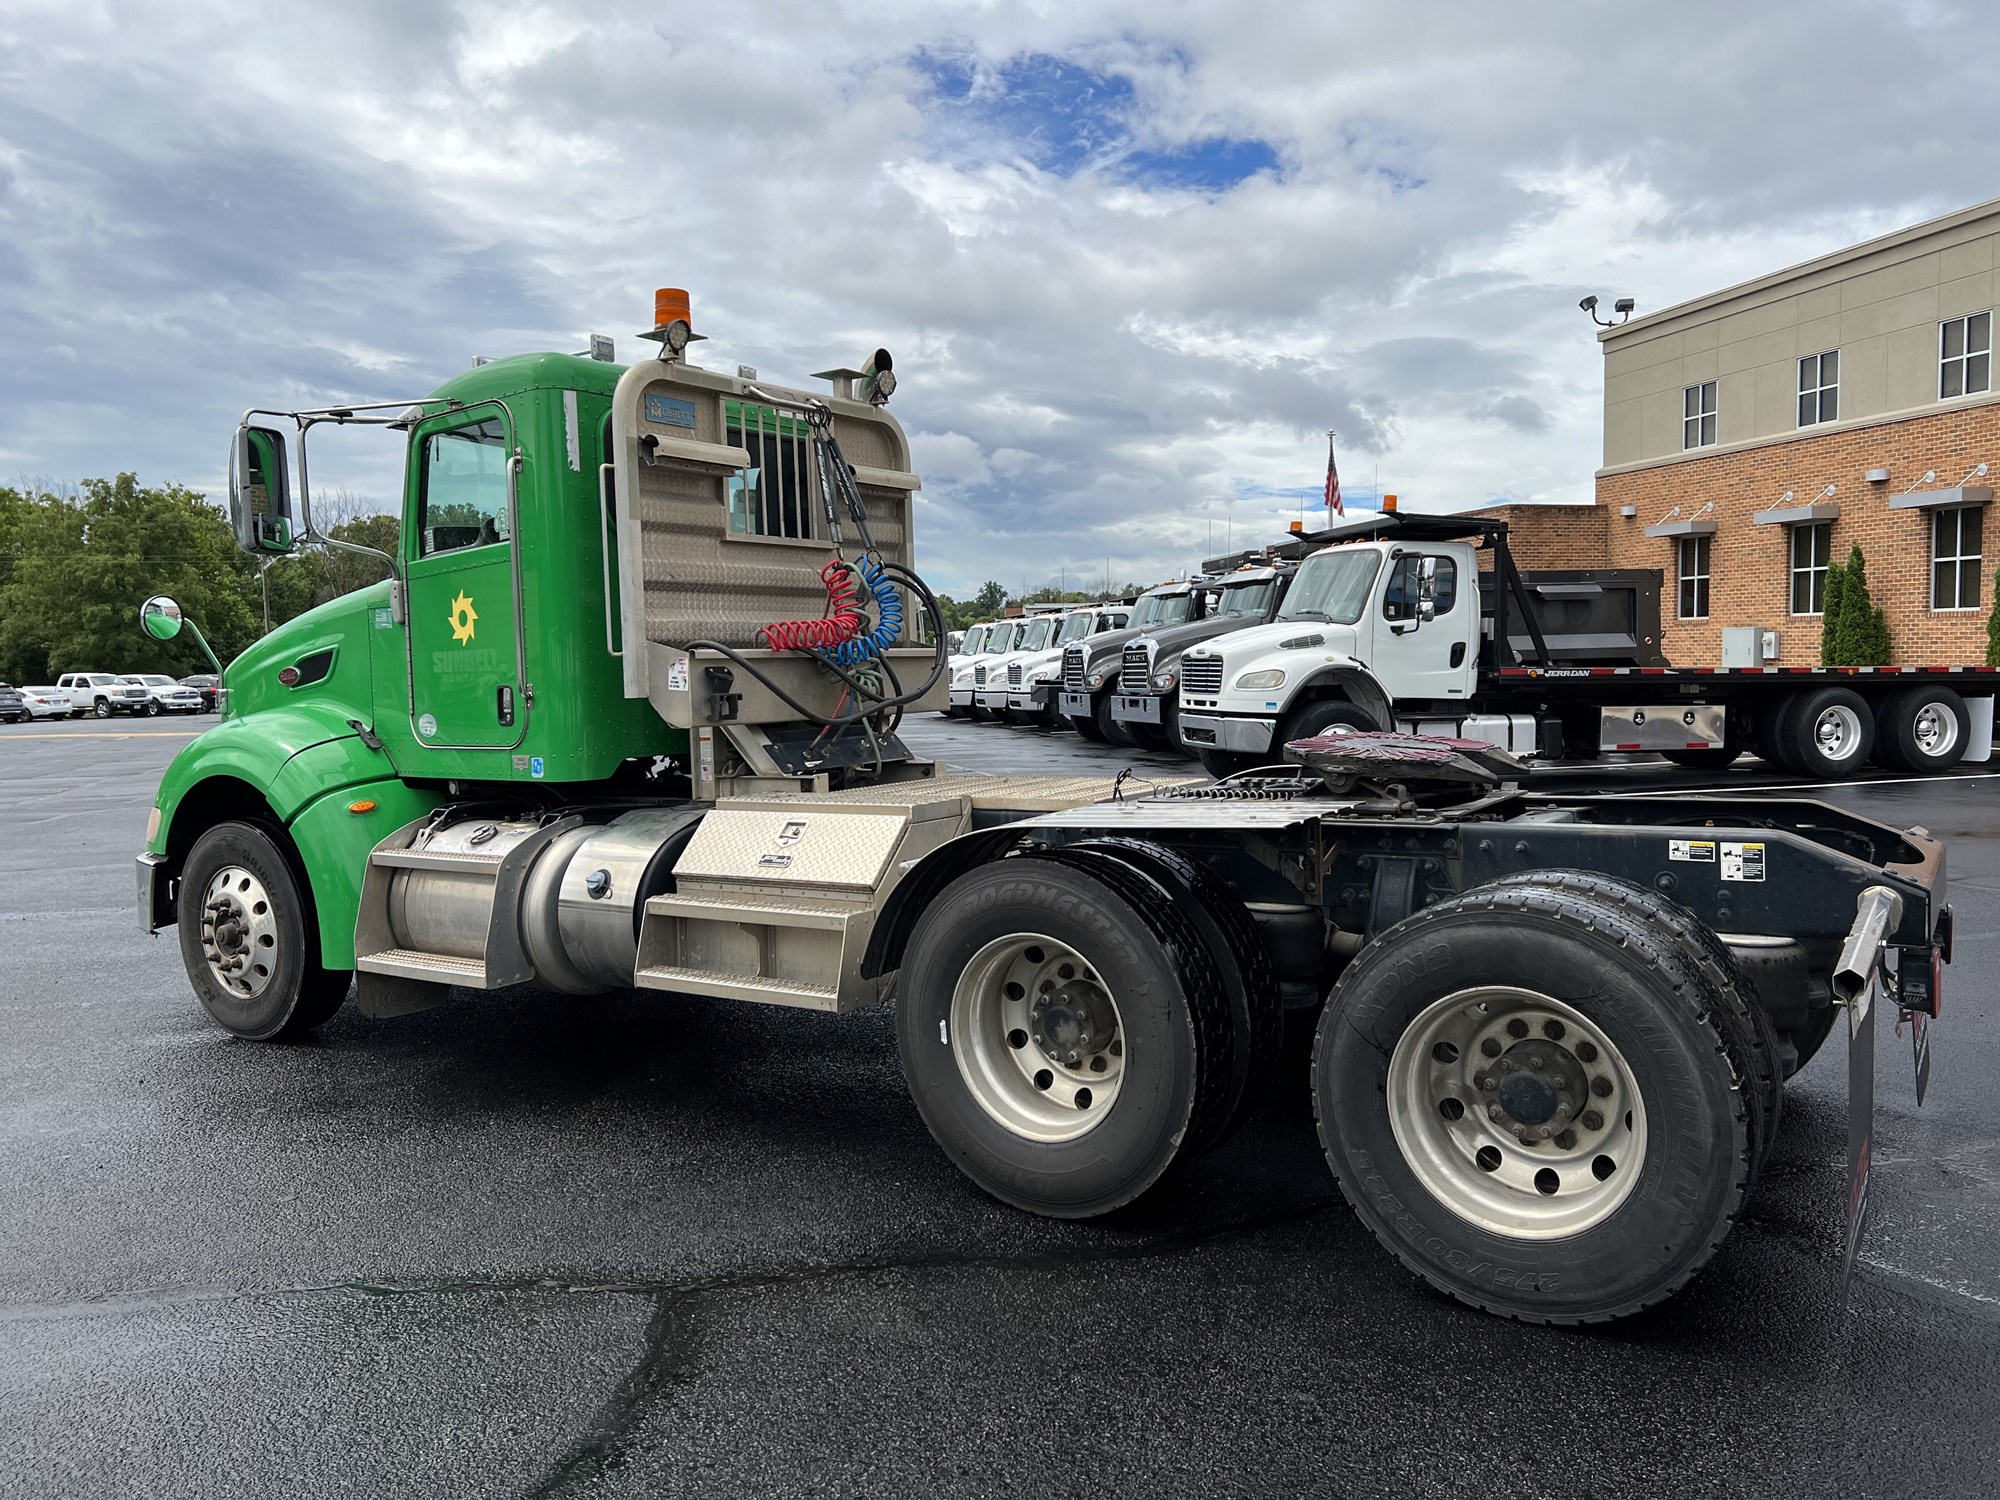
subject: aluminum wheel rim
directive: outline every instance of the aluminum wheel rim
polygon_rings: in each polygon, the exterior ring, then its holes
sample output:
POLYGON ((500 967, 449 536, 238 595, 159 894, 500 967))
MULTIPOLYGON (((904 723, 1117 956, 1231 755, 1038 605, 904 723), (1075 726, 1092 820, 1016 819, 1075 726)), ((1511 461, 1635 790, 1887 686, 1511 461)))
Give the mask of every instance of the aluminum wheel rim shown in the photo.
POLYGON ((1852 758, 1859 746, 1861 737, 1861 723, 1859 715, 1849 706, 1837 704, 1821 710, 1814 723, 1814 739, 1820 751, 1831 760, 1838 762, 1852 758))
POLYGON ((1619 1051, 1600 1028, 1569 1004, 1533 991, 1506 985, 1462 990, 1427 1007, 1403 1033, 1389 1059, 1387 1095, 1391 1126, 1404 1160, 1438 1201, 1462 1219, 1513 1239, 1546 1240, 1575 1235, 1601 1224, 1621 1206, 1638 1182, 1647 1140, 1645 1106, 1619 1051))
POLYGON ((276 913, 267 889, 253 872, 232 864, 217 871, 204 892, 200 942, 209 970, 218 983, 233 996, 247 1000, 256 999, 270 983, 278 960, 276 913))
POLYGON ((1913 719, 1912 732, 1917 744, 1927 757, 1936 757, 1950 753, 1955 747, 1959 736, 1957 716, 1941 703, 1931 702, 1921 706, 1913 719))
POLYGON ((1116 1003, 1093 965, 1074 949, 1045 935, 1022 933, 994 939, 971 958, 953 989, 949 1019, 959 1071, 976 1103, 994 1121, 1017 1136, 1046 1144, 1073 1140, 1093 1130, 1110 1112, 1122 1085, 1125 1045, 1116 1003))

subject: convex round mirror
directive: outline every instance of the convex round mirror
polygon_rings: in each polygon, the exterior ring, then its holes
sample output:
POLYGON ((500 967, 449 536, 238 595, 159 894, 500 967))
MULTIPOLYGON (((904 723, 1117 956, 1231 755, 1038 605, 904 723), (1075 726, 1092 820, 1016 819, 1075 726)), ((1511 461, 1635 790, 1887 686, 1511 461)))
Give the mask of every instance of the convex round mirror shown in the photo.
POLYGON ((172 640, 179 634, 183 624, 182 609, 172 597, 162 595, 148 598, 141 607, 139 614, 140 623, 145 632, 156 640, 165 641, 172 640))

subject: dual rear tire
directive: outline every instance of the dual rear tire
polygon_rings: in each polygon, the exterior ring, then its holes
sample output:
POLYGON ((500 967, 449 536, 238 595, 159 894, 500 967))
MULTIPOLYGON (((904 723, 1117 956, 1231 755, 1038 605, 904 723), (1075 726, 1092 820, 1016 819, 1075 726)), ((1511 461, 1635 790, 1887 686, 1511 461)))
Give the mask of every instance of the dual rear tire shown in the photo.
POLYGON ((1970 737, 1970 716, 1962 696, 1942 685, 1920 685, 1871 701, 1848 687, 1830 686, 1806 691, 1779 705, 1757 732, 1758 753, 1792 775, 1811 780, 1838 780, 1853 776, 1871 760, 1887 768, 1920 775, 1948 769, 1961 761, 1970 737))

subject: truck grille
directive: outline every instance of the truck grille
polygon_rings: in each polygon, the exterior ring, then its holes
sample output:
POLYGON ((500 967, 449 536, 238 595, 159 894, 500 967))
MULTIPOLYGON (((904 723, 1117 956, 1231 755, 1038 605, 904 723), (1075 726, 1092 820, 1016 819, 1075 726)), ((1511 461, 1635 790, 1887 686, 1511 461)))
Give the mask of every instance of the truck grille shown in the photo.
POLYGON ((1220 695, 1224 667, 1220 658, 1184 659, 1181 671, 1181 690, 1185 695, 1203 697, 1220 695))
POLYGON ((1074 644, 1065 648, 1063 659, 1062 684, 1064 692, 1079 693, 1087 691, 1086 651, 1081 644, 1074 644))
POLYGON ((979 665, 974 668, 974 682, 976 686, 985 686, 987 678, 987 666, 979 665))
POLYGON ((1009 664, 1007 674, 1008 686, 1013 687, 1019 687, 1022 682, 1022 666, 1018 663, 1009 664))
POLYGON ((1119 692, 1126 695, 1146 695, 1152 693, 1150 683, 1152 655, 1150 642, 1135 642, 1125 646, 1122 656, 1119 692))

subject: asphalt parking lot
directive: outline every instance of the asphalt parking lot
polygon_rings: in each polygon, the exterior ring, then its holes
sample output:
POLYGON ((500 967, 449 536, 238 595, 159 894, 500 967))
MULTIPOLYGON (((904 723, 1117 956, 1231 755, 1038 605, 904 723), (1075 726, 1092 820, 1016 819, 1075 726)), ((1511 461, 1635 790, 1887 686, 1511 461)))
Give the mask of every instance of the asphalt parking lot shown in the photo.
MULTIPOLYGON (((203 720, 0 728, 0 1495, 1229 1494, 1568 1496, 1977 1494, 2000 1487, 2000 1061, 1993 991, 2000 932, 2000 776, 1978 774, 1842 786, 1832 800, 1948 839, 1959 935, 1926 1107, 1914 1107, 1908 1040, 1879 1035, 1874 1219, 1848 1300, 1838 1286, 1845 1138, 1845 1059, 1831 1046, 1788 1090, 1779 1142, 1749 1213, 1708 1271, 1665 1309, 1597 1331, 1562 1332, 1509 1325, 1430 1295, 1378 1250, 1336 1197, 1303 1107, 1303 1081, 1172 1193, 1110 1223, 1042 1222, 985 1200, 938 1153, 904 1094, 887 1011, 834 1018, 704 1000, 505 993, 382 1022, 346 1009, 305 1045, 242 1044, 209 1025, 189 994, 172 934, 142 938, 132 915, 132 868, 157 776, 203 720)), ((1041 771, 1108 761, 1177 770, 1182 762, 930 718, 907 730, 915 746, 965 769, 1041 771)), ((1693 774, 1635 764, 1596 778, 1634 794, 1709 785, 1693 774)), ((1783 784, 1747 769, 1730 785, 1783 784)))

